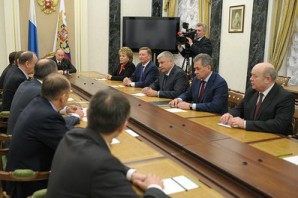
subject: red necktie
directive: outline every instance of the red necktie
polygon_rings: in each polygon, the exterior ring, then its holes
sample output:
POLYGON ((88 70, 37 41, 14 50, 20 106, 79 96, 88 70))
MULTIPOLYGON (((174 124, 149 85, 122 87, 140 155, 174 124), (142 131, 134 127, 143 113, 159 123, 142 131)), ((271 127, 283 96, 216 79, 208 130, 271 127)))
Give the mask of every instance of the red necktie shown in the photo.
POLYGON ((259 99, 256 105, 254 115, 254 120, 255 120, 258 114, 258 112, 261 106, 263 97, 265 95, 263 93, 259 93, 259 99))
POLYGON ((119 74, 124 70, 125 66, 123 63, 121 66, 118 74, 119 74))
POLYGON ((205 85, 206 81, 201 81, 200 89, 198 99, 199 104, 202 100, 203 95, 204 93, 205 85))

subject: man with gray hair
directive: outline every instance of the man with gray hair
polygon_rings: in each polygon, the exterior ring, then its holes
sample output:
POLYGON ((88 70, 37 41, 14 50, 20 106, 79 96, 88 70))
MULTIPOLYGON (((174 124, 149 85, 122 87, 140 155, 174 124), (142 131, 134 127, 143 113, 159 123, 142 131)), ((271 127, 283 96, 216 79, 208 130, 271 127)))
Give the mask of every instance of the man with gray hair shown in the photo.
POLYGON ((295 99, 293 94, 287 91, 282 87, 274 82, 275 81, 277 74, 272 64, 268 63, 259 63, 252 68, 250 82, 251 80, 251 87, 247 89, 244 98, 241 103, 220 118, 221 123, 227 124, 233 127, 237 127, 252 131, 257 131, 289 135, 293 133, 292 120, 295 109, 295 99))
MULTIPOLYGON (((209 55, 212 56, 212 47, 210 39, 208 39, 205 35, 207 30, 207 26, 206 25, 202 23, 198 23, 196 26, 196 35, 193 41, 190 37, 186 37, 187 41, 187 42, 184 47, 182 45, 178 45, 178 49, 182 56, 185 57, 191 57, 193 60, 195 56, 199 54, 204 53, 209 55)), ((192 65, 192 71, 194 75, 194 69, 192 65)), ((194 59, 193 62, 194 64, 194 59)))
POLYGON ((29 79, 29 75, 33 73, 34 69, 34 67, 37 61, 37 57, 35 53, 28 51, 24 51, 20 56, 18 62, 18 66, 20 67, 16 68, 16 69, 14 73, 6 77, 5 77, 3 89, 3 96, 2 111, 9 111, 11 106, 12 101, 15 93, 20 84, 24 81, 29 79))
POLYGON ((226 113, 228 109, 227 101, 228 99, 228 87, 226 81, 216 72, 212 71, 213 67, 212 61, 211 57, 207 54, 198 54, 194 59, 194 64, 195 74, 197 76, 193 78, 190 89, 189 87, 186 92, 185 92, 169 103, 171 107, 175 107, 183 109, 188 109, 192 110, 209 112, 221 114, 226 113))
POLYGON ((189 87, 189 83, 188 78, 186 74, 179 66, 175 65, 174 61, 174 57, 172 53, 168 51, 163 51, 165 52, 160 53, 157 58, 158 59, 160 74, 159 72, 159 77, 148 87, 143 88, 142 92, 148 96, 153 97, 169 98, 173 99, 175 98, 185 91, 189 87))

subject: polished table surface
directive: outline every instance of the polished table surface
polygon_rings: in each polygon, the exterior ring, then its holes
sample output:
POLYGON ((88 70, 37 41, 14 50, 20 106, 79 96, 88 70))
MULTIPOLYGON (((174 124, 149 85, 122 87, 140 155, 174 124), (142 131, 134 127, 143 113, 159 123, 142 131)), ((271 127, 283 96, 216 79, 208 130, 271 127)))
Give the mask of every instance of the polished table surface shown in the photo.
MULTIPOLYGON (((292 197, 296 195, 295 190, 297 186, 298 180, 293 173, 298 171, 297 166, 276 157, 276 155, 292 152, 291 153, 295 154, 296 142, 286 139, 286 141, 277 141, 283 139, 279 135, 257 132, 250 132, 245 130, 224 128, 215 124, 219 121, 219 117, 211 115, 207 117, 202 117, 195 116, 190 119, 186 119, 174 113, 170 113, 145 101, 143 97, 137 97, 130 95, 133 93, 139 93, 141 89, 129 87, 121 87, 121 82, 115 82, 104 80, 97 80, 103 76, 101 74, 88 73, 72 75, 70 81, 81 97, 90 98, 95 92, 108 86, 128 94, 127 97, 131 103, 132 111, 129 126, 140 134, 140 139, 149 145, 154 147, 164 155, 177 160, 195 172, 198 178, 214 188, 228 196, 254 197, 257 196, 292 197), (276 140, 280 146, 286 145, 282 151, 272 151, 272 146, 276 140)), ((152 157, 157 161, 163 160, 163 157, 152 157)), ((133 158, 131 166, 137 160, 133 158)), ((139 163, 147 162, 141 160, 139 163)))

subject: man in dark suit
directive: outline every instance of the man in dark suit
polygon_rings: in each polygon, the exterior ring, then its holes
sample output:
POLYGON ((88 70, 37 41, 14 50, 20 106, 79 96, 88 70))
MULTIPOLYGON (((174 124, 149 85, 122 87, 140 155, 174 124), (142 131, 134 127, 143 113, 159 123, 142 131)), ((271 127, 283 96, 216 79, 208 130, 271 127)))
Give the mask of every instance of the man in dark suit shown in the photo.
POLYGON ((194 59, 194 65, 196 77, 194 77, 192 81, 191 86, 188 90, 170 102, 170 106, 179 108, 184 109, 190 109, 192 110, 209 112, 223 114, 227 112, 228 108, 227 102, 228 98, 228 87, 226 81, 217 73, 212 70, 212 61, 211 57, 207 54, 198 54, 194 59))
POLYGON ((29 79, 29 75, 33 73, 34 67, 37 61, 37 57, 36 57, 35 53, 28 51, 22 53, 19 59, 18 63, 18 67, 14 72, 14 73, 6 77, 4 81, 3 96, 2 111, 9 111, 10 109, 12 100, 17 89, 22 82, 29 79))
MULTIPOLYGON (((48 75, 52 73, 57 72, 57 67, 54 61, 49 59, 40 59, 36 64, 34 68, 34 78, 29 81, 24 81, 18 88, 14 96, 11 107, 8 121, 7 132, 9 134, 13 134, 13 130, 19 116, 24 109, 35 97, 40 95, 42 83, 43 79, 48 75)), ((66 124, 69 128, 80 122, 80 115, 84 115, 82 111, 74 106, 67 107, 68 113, 77 113, 77 116, 69 116, 65 117, 66 124)))
MULTIPOLYGON (((6 171, 12 171, 16 169, 31 169, 35 171, 49 171, 51 168, 52 159, 57 146, 68 129, 65 127, 65 121, 58 111, 59 111, 66 105, 70 91, 70 82, 63 75, 56 73, 52 73, 45 78, 42 85, 41 96, 36 97, 28 104, 19 117, 14 129, 14 132, 12 140, 10 144, 7 162, 6 171)), ((7 190, 12 197, 26 197, 30 195, 35 191, 47 187, 47 181, 40 181, 36 182, 28 182, 24 183, 12 182, 7 182, 7 190)))
POLYGON ((173 99, 180 95, 181 93, 185 92, 188 87, 189 87, 189 83, 188 78, 185 72, 179 67, 175 65, 174 61, 174 57, 172 53, 167 51, 163 51, 165 52, 160 53, 157 58, 159 63, 159 71, 160 69, 159 77, 148 87, 143 88, 142 92, 148 96, 154 97, 169 98, 173 99))
POLYGON ((124 85, 129 86, 140 87, 142 88, 148 86, 156 80, 159 74, 158 68, 156 67, 155 63, 151 60, 152 56, 152 52, 150 48, 146 47, 143 47, 139 49, 139 56, 140 62, 137 66, 136 69, 132 75, 132 77, 128 78, 129 77, 124 78, 123 83, 124 85))
MULTIPOLYGON (((210 39, 209 39, 205 36, 207 28, 207 27, 205 24, 199 23, 196 26, 196 37, 193 41, 190 37, 186 37, 187 41, 189 41, 185 44, 185 48, 180 45, 178 45, 178 49, 182 56, 186 58, 189 57, 191 57, 193 61, 194 59, 194 57, 199 54, 204 53, 209 55, 212 56, 212 47, 210 39)), ((192 65, 192 71, 194 75, 194 68, 192 65)))
POLYGON ((233 127, 237 127, 252 131, 258 131, 288 135, 293 133, 292 120, 295 109, 295 99, 293 94, 287 91, 277 84, 275 82, 277 74, 272 64, 268 63, 259 63, 252 68, 250 82, 251 80, 251 87, 247 89, 245 96, 241 103, 222 116, 220 121, 225 124, 228 124, 233 127))
POLYGON ((54 60, 57 65, 58 71, 59 73, 64 74, 72 73, 76 73, 77 71, 76 69, 68 59, 64 58, 64 54, 65 54, 63 50, 59 48, 59 49, 56 50, 55 55, 52 59, 53 60, 54 60))
POLYGON ((0 78, 0 89, 3 89, 3 86, 4 80, 8 70, 15 65, 16 65, 15 58, 15 56, 17 52, 15 50, 13 53, 12 51, 9 55, 9 64, 3 71, 0 78))
POLYGON ((87 128, 76 128, 68 132, 62 140, 57 149, 53 160, 47 193, 47 197, 57 197, 61 198, 68 197, 101 197, 99 198, 112 197, 139 197, 133 189, 130 181, 145 191, 144 197, 152 198, 157 197, 162 198, 167 197, 162 190, 163 186, 162 180, 158 177, 150 174, 146 175, 140 174, 122 164, 117 158, 112 155, 109 149, 112 139, 118 136, 126 127, 127 121, 129 117, 130 109, 130 105, 128 99, 120 93, 111 89, 106 89, 95 94, 91 100, 87 111, 88 123, 87 128))

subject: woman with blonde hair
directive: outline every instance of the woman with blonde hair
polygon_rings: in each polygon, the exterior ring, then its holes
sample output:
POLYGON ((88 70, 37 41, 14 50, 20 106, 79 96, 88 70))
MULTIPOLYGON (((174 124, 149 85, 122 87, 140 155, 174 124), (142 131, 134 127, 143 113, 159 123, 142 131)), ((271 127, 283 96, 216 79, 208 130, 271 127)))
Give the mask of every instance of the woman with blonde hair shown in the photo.
POLYGON ((114 68, 114 70, 112 74, 108 74, 106 75, 106 79, 110 80, 121 81, 126 77, 131 77, 135 70, 135 66, 133 62, 132 64, 133 58, 133 53, 131 49, 127 47, 122 47, 118 52, 120 63, 118 66, 119 67, 114 68))

